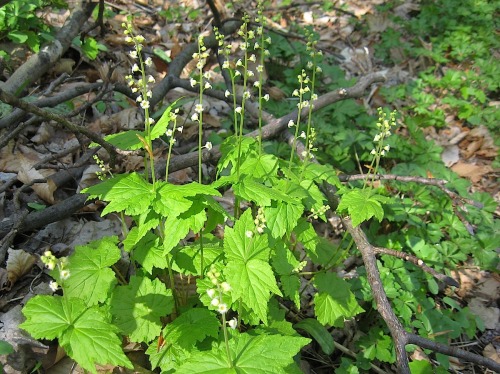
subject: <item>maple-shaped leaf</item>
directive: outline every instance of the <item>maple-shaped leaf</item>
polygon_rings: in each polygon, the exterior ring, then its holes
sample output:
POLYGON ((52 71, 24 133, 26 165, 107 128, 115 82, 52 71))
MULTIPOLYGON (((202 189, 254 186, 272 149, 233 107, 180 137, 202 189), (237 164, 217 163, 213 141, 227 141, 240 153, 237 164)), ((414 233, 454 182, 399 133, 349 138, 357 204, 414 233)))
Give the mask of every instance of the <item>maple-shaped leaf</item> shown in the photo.
POLYGON ((245 262, 238 260, 228 262, 224 272, 227 281, 232 287, 231 293, 233 302, 241 298, 248 307, 253 310, 262 321, 267 325, 267 319, 268 303, 272 294, 282 295, 278 287, 271 267, 268 262, 256 259, 251 259, 245 262))
POLYGON ((284 201, 290 203, 295 203, 296 201, 292 198, 284 193, 278 190, 264 185, 252 179, 244 179, 238 183, 233 186, 234 194, 244 199, 255 202, 258 206, 267 206, 271 205, 272 200, 280 201, 284 201))
POLYGON ((55 296, 38 295, 31 299, 22 310, 27 319, 20 327, 26 330, 36 339, 53 339, 58 338, 60 344, 69 356, 73 358, 81 367, 96 374, 95 364, 104 364, 120 365, 130 368, 134 368, 121 349, 121 340, 116 334, 117 328, 110 323, 108 315, 96 306, 88 307, 81 299, 55 296))
POLYGON ((282 237, 286 233, 290 233, 296 225, 303 212, 304 208, 302 204, 289 203, 273 201, 271 206, 265 207, 264 211, 267 222, 266 224, 274 238, 282 237))
POLYGON ((154 125, 151 130, 150 135, 151 140, 155 140, 161 136, 165 135, 166 131, 169 126, 174 120, 173 112, 172 112, 178 101, 182 99, 182 97, 173 102, 167 107, 158 121, 154 125))
POLYGON ((384 213, 381 203, 387 202, 389 199, 384 196, 375 194, 369 189, 362 190, 360 189, 353 189, 342 195, 340 203, 337 210, 340 212, 347 210, 349 215, 351 216, 353 226, 356 226, 368 220, 372 217, 376 218, 380 221, 383 219, 384 213))
POLYGON ((194 346, 196 342, 202 341, 209 336, 217 339, 219 333, 220 323, 214 313, 204 308, 192 308, 179 316, 165 327, 163 331, 163 338, 170 344, 175 344, 188 350, 194 346))
POLYGON ((63 283, 64 294, 69 297, 77 297, 85 301, 89 307, 90 306, 106 300, 111 289, 116 283, 115 273, 110 267, 120 259, 120 251, 117 245, 119 239, 115 236, 110 236, 94 241, 84 246, 77 246, 74 253, 70 258, 67 267, 71 275, 63 283))
POLYGON ((255 224, 252 215, 251 210, 246 210, 235 223, 233 228, 226 228, 224 236, 224 249, 226 257, 228 261, 237 260, 245 262, 251 259, 259 259, 267 261, 269 258, 270 249, 268 243, 267 235, 254 234, 255 230, 255 224))
POLYGON ((301 372, 294 360, 294 356, 299 352, 301 348, 309 343, 310 339, 299 337, 275 335, 262 335, 252 336, 248 334, 235 335, 229 340, 228 345, 231 361, 227 358, 226 347, 223 342, 218 346, 216 346, 210 351, 197 352, 190 356, 189 360, 178 369, 177 373, 181 374, 212 373, 266 374, 271 373, 282 374, 297 373, 301 372))
POLYGON ((175 185, 165 182, 158 182, 160 187, 157 190, 157 195, 153 203, 153 208, 160 214, 164 216, 173 216, 175 217, 182 213, 187 211, 192 205, 195 199, 190 199, 191 197, 200 196, 222 196, 216 189, 209 185, 204 185, 194 182, 183 185, 175 185))
POLYGON ((153 192, 153 185, 145 181, 142 176, 135 172, 130 174, 123 174, 106 180, 94 186, 89 187, 81 191, 87 193, 92 198, 98 198, 109 203, 102 213, 104 215, 111 212, 119 212, 123 211, 128 215, 132 216, 142 214, 148 210, 155 195, 153 192))
POLYGON ((261 154, 261 155, 246 158, 240 166, 240 173, 243 175, 249 175, 256 179, 262 178, 267 179, 276 176, 278 169, 278 164, 277 157, 273 155, 267 154, 261 154))
POLYGON ((171 313, 174 303, 171 290, 166 288, 164 284, 158 279, 151 280, 146 277, 133 276, 130 281, 129 285, 116 287, 112 295, 110 303, 113 321, 130 340, 136 342, 149 342, 159 335, 162 327, 161 318, 171 313))
MULTIPOLYGON (((164 254, 164 250, 159 237, 151 232, 149 232, 136 244, 132 253, 132 258, 140 264, 144 270, 151 274, 152 274, 153 268, 164 269, 168 267, 168 262, 166 257, 164 254)), ((128 234, 132 233, 132 229, 128 234)))
POLYGON ((314 283, 319 292, 314 296, 315 311, 318 321, 325 325, 331 325, 337 327, 343 327, 344 321, 364 311, 357 302, 354 295, 350 290, 350 285, 334 273, 319 273, 314 278, 314 283))

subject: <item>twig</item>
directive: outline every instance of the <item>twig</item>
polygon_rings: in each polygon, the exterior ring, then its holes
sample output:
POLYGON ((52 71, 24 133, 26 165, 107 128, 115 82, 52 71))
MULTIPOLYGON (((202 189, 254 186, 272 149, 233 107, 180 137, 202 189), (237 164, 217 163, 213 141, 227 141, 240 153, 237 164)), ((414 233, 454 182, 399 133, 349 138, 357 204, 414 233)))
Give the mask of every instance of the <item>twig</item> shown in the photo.
POLYGON ((113 168, 115 162, 116 154, 115 148, 92 131, 84 127, 73 124, 65 118, 56 114, 39 108, 22 100, 21 100, 10 94, 0 89, 0 100, 10 105, 21 108, 26 111, 37 115, 47 120, 52 120, 62 125, 74 133, 81 133, 96 143, 102 146, 108 153, 110 157, 110 164, 113 168))
POLYGON ((361 253, 365 267, 368 280, 379 312, 389 328, 393 339, 395 347, 398 372, 402 374, 410 374, 407 354, 405 348, 407 344, 415 344, 423 348, 430 349, 435 352, 444 354, 455 357, 462 358, 474 363, 481 365, 497 372, 500 372, 500 365, 494 361, 466 351, 439 343, 430 340, 408 332, 404 329, 401 323, 396 316, 386 295, 377 265, 375 255, 377 251, 369 242, 365 234, 359 226, 354 227, 349 217, 342 220, 344 226, 351 235, 358 249, 361 253))
POLYGON ((424 271, 430 274, 437 279, 443 282, 449 286, 459 287, 460 286, 458 282, 452 278, 444 274, 439 273, 432 268, 426 265, 422 260, 415 256, 408 254, 404 252, 381 247, 372 247, 375 254, 382 254, 391 256, 399 258, 406 261, 410 262, 419 267, 424 271))

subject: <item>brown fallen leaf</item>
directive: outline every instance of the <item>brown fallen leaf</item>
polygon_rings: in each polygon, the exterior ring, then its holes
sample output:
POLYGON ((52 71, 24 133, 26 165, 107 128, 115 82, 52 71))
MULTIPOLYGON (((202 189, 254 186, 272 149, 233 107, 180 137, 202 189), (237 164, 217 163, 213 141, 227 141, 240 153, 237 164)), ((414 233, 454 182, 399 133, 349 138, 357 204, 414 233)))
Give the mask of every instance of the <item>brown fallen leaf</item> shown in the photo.
POLYGON ((451 169, 455 172, 460 176, 470 179, 472 182, 476 183, 480 181, 484 175, 491 173, 493 169, 488 165, 477 165, 461 162, 456 163, 458 164, 453 165, 451 169))
POLYGON ((8 249, 8 258, 6 266, 8 282, 10 287, 16 283, 21 277, 30 272, 32 267, 36 263, 36 258, 32 255, 28 253, 23 250, 8 249))

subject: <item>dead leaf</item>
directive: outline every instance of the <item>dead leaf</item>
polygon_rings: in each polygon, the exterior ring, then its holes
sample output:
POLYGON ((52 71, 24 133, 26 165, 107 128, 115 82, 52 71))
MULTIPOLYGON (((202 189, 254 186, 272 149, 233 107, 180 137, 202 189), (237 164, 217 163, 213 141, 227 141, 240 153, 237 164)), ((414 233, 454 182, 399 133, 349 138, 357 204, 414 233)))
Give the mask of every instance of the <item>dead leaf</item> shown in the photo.
MULTIPOLYGON (((20 169, 18 173, 18 180, 26 184, 29 184, 38 179, 45 179, 51 175, 54 174, 54 170, 44 169, 37 170, 33 168, 33 163, 26 160, 22 160, 20 169)), ((46 202, 50 204, 54 204, 54 197, 53 195, 57 188, 57 187, 53 180, 47 179, 46 183, 36 183, 31 186, 37 195, 46 202)))
POLYGON ((458 163, 454 165, 451 169, 455 172, 460 176, 470 179, 472 182, 476 183, 480 181, 484 175, 491 173, 494 170, 488 165, 476 165, 459 161, 458 163))
POLYGON ((486 345, 483 351, 483 356, 492 360, 500 364, 500 356, 495 348, 492 344, 487 344, 489 345, 486 345))
POLYGON ((32 267, 36 263, 36 258, 32 255, 28 253, 23 250, 15 250, 8 248, 8 258, 6 266, 8 280, 11 286, 15 284, 18 279, 19 279, 24 275, 30 272, 32 267))
POLYGON ((456 145, 453 145, 445 147, 441 155, 441 158, 444 164, 448 167, 450 167, 455 164, 459 161, 459 147, 456 145))

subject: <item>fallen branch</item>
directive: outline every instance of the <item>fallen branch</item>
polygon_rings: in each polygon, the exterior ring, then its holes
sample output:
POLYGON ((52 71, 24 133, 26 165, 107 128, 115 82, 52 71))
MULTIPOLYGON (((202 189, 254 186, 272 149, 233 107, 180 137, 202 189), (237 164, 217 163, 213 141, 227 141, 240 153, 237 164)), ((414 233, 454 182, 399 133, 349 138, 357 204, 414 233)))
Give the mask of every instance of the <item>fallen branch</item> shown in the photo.
POLYGON ((407 332, 395 314, 384 290, 377 265, 375 254, 377 253, 376 248, 369 243, 366 235, 359 226, 354 227, 349 217, 342 220, 344 226, 351 235, 358 249, 361 253, 367 276, 375 301, 377 305, 378 311, 386 323, 391 333, 395 347, 398 372, 402 374, 410 374, 408 358, 405 347, 409 344, 415 344, 423 348, 430 349, 435 352, 464 359, 492 370, 496 372, 500 372, 500 364, 490 359, 466 351, 455 347, 451 347, 407 332))
POLYGON ((36 106, 19 99, 12 95, 0 89, 0 100, 12 106, 20 108, 26 111, 41 117, 48 121, 52 120, 60 124, 75 134, 83 134, 91 140, 100 145, 107 151, 110 157, 110 165, 114 166, 116 156, 116 152, 114 146, 104 140, 99 136, 87 128, 74 124, 58 114, 41 109, 36 106))

